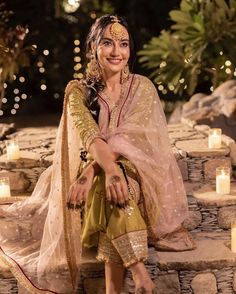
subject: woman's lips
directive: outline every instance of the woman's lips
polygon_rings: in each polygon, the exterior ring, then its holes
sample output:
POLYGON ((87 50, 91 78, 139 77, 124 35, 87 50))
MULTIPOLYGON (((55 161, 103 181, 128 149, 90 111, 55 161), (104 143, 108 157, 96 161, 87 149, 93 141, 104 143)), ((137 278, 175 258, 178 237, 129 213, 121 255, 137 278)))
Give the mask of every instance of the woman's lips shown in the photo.
POLYGON ((121 63, 122 61, 122 59, 118 59, 108 58, 107 61, 108 59, 109 63, 114 64, 116 65, 121 63))

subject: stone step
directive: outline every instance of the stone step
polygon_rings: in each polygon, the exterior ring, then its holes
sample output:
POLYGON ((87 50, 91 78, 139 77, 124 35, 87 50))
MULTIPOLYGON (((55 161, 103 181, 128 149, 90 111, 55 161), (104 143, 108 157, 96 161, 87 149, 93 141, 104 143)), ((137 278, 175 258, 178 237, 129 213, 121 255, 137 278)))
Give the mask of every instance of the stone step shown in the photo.
POLYGON ((185 186, 187 191, 188 197, 188 201, 190 212, 190 216, 185 222, 185 226, 188 230, 196 232, 205 231, 219 231, 229 230, 231 226, 231 222, 233 218, 236 218, 236 182, 231 182, 231 193, 228 195, 220 195, 216 193, 215 189, 215 185, 203 185, 205 186, 197 185, 191 185, 187 182, 185 186))
MULTIPOLYGON (((231 252, 229 248, 229 243, 230 237, 228 233, 198 233, 193 236, 198 247, 193 251, 177 252, 157 252, 153 247, 149 248, 149 257, 146 263, 147 268, 151 277, 158 287, 158 294, 213 294, 217 293, 222 294, 233 294, 236 289, 236 253, 231 252)), ((96 252, 94 250, 86 251, 82 264, 80 288, 78 293, 85 293, 89 294, 100 293, 104 293, 105 286, 104 277, 104 265, 100 262, 96 261, 95 256, 96 252)), ((0 290, 0 294, 16 294, 16 282, 7 268, 0 264, 0 290)), ((130 271, 127 270, 125 277, 124 293, 134 293, 134 285, 132 280, 130 271)))

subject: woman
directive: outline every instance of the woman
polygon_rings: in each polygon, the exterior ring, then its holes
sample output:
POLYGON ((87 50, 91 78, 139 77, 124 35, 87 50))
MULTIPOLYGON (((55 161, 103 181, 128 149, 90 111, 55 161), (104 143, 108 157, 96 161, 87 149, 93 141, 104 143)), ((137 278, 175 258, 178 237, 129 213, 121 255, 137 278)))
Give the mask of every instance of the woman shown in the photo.
POLYGON ((81 260, 81 244, 86 247, 98 246, 97 258, 105 262, 106 286, 106 293, 121 293, 124 269, 128 267, 133 275, 136 293, 152 293, 155 287, 148 274, 143 262, 147 257, 147 236, 163 246, 171 246, 173 231, 176 249, 182 249, 182 241, 189 242, 189 238, 180 231, 181 224, 187 215, 187 203, 181 176, 169 143, 164 115, 155 87, 147 78, 129 73, 129 64, 132 51, 132 41, 127 24, 123 18, 107 15, 98 19, 92 27, 87 40, 87 54, 89 61, 85 79, 81 81, 73 81, 68 84, 65 95, 64 109, 58 132, 53 165, 42 174, 31 197, 22 203, 17 203, 2 211, 0 215, 8 225, 8 232, 15 230, 16 225, 21 225, 19 234, 5 234, 1 232, 1 243, 0 260, 10 268, 18 280, 22 288, 22 293, 75 293, 78 286, 79 268, 81 260), (80 226, 82 213, 82 228, 80 226))
POLYGON ((147 256, 147 232, 155 238, 177 229, 186 216, 187 210, 187 204, 181 178, 169 146, 164 118, 155 88, 147 78, 129 73, 129 62, 132 49, 132 41, 125 19, 107 15, 98 19, 92 27, 87 40, 87 55, 90 59, 85 80, 80 83, 72 82, 68 85, 66 93, 68 97, 70 113, 82 139, 85 150, 89 154, 85 159, 85 165, 82 169, 78 180, 72 185, 69 195, 69 202, 79 207, 85 202, 85 211, 82 232, 82 244, 87 247, 98 246, 98 259, 105 261, 106 283, 107 293, 121 293, 124 266, 129 267, 133 275, 137 293, 144 291, 151 293, 154 287, 143 263, 147 256))

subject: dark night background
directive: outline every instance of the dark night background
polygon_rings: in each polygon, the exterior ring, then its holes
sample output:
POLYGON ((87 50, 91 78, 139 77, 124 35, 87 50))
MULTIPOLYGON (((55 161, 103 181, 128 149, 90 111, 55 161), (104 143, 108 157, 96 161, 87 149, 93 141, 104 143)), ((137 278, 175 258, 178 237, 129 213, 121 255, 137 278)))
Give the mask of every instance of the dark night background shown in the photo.
MULTIPOLYGON (((8 84, 5 95, 9 102, 4 105, 4 117, 12 116, 11 111, 15 96, 14 89, 19 89, 20 93, 26 93, 27 99, 19 101, 19 108, 14 116, 18 116, 31 114, 60 113, 62 108, 63 94, 65 86, 69 80, 73 79, 74 69, 75 64, 74 59, 74 40, 79 38, 81 51, 77 54, 82 58, 81 64, 83 65, 84 55, 84 42, 90 26, 94 22, 94 18, 108 12, 125 16, 131 28, 134 38, 137 51, 141 49, 144 44, 150 40, 152 36, 158 36, 161 30, 170 27, 170 22, 168 12, 179 5, 180 1, 175 0, 169 1, 148 1, 144 0, 114 1, 103 1, 81 0, 80 6, 76 12, 72 13, 66 13, 63 9, 63 1, 43 0, 38 1, 32 0, 25 1, 19 0, 11 0, 6 3, 6 8, 14 12, 9 24, 13 27, 20 24, 29 28, 29 32, 24 42, 29 45, 37 44, 37 49, 35 53, 30 56, 30 67, 21 68, 16 80, 8 84), (21 84, 17 78, 21 76, 25 76, 25 82, 21 84), (44 72, 38 72, 40 63, 45 70, 44 72), (48 50, 50 55, 43 55, 44 50, 48 50), (42 84, 46 85, 46 90, 41 89, 42 84)), ((143 70, 136 60, 133 71, 142 74, 148 74, 143 70)), ((173 99, 170 97, 165 97, 165 99, 173 99)), ((83 72, 83 66, 80 71, 83 72)))

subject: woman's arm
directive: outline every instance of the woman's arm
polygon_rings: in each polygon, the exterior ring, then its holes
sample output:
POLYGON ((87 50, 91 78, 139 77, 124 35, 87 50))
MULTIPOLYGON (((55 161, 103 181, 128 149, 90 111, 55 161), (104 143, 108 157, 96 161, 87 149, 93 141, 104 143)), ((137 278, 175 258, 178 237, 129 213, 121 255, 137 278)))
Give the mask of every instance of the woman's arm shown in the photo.
POLYGON ((84 93, 80 88, 74 87, 70 92, 68 96, 70 113, 74 122, 74 123, 78 130, 84 147, 90 152, 95 161, 85 170, 85 175, 82 173, 77 182, 79 190, 74 185, 69 198, 69 199, 75 202, 86 199, 88 190, 87 187, 91 188, 92 183, 91 179, 98 173, 101 167, 104 171, 106 175, 106 194, 108 200, 115 204, 124 205, 128 200, 128 188, 123 174, 115 161, 119 157, 119 153, 113 153, 107 143, 103 139, 99 129, 91 114, 85 105, 84 100, 84 93), (81 175, 83 178, 81 181, 81 175))

